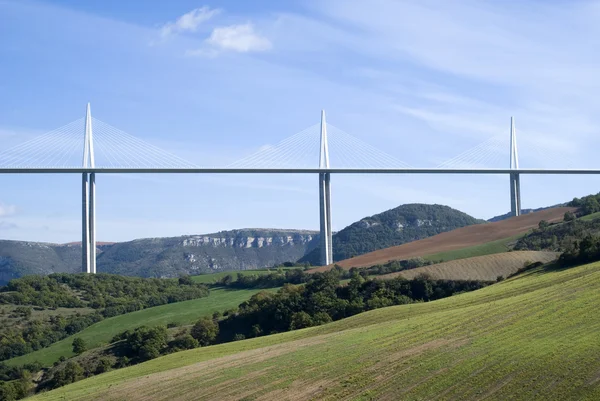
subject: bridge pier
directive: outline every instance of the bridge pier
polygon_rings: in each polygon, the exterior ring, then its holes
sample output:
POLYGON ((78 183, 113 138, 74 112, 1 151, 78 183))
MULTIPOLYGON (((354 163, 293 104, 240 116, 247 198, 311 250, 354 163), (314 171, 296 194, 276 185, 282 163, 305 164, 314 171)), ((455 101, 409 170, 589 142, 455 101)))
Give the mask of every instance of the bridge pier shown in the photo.
POLYGON ((96 241, 96 229, 95 196, 95 173, 90 173, 89 184, 89 249, 89 258, 90 262, 89 273, 96 274, 96 254, 97 250, 96 241))
POLYGON ((330 177, 330 173, 319 173, 319 187, 320 223, 320 248, 321 252, 320 259, 320 264, 324 266, 329 265, 333 263, 332 248, 331 212, 331 200, 330 177))
POLYGON ((510 176, 510 185, 511 207, 511 216, 517 216, 521 215, 521 203, 520 180, 520 175, 517 173, 511 173, 510 176))
POLYGON ((89 208, 88 177, 88 173, 83 173, 82 176, 82 239, 81 243, 82 247, 82 272, 86 273, 90 273, 89 242, 89 208))

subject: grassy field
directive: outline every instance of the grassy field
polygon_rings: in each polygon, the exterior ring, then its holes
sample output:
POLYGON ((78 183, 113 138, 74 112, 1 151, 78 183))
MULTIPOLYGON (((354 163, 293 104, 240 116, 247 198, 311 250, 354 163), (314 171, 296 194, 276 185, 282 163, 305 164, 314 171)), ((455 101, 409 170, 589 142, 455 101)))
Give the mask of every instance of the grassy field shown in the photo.
POLYGON ((494 281, 500 276, 505 278, 515 273, 527 263, 539 262, 546 263, 556 260, 560 254, 555 252, 537 251, 515 251, 513 252, 506 252, 455 260, 384 275, 380 276, 374 276, 380 279, 388 279, 401 276, 407 279, 412 279, 421 274, 426 274, 434 279, 459 280, 471 280, 494 281))
POLYGON ((237 290, 213 289, 208 297, 187 301, 164 305, 106 319, 95 324, 72 336, 66 338, 46 348, 18 357, 4 361, 9 365, 18 365, 38 361, 45 366, 50 366, 62 356, 69 357, 74 355, 72 351, 72 342, 74 337, 81 337, 86 343, 89 349, 106 344, 118 333, 144 325, 153 326, 174 323, 181 325, 193 323, 203 316, 211 314, 216 311, 222 311, 236 307, 260 290, 237 290))
POLYGON ((382 308, 323 326, 177 353, 125 369, 107 373, 31 398, 35 400, 192 400, 215 399, 274 400, 290 399, 421 400, 549 400, 600 400, 600 321, 600 263, 564 270, 546 271, 539 269, 482 289, 433 302, 382 308))
POLYGON ((423 259, 434 261, 439 262, 437 261, 445 262, 459 259, 472 258, 470 257, 482 256, 506 252, 510 249, 510 244, 515 242, 525 234, 520 234, 518 235, 465 248, 451 251, 437 253, 424 256, 423 259))
POLYGON ((580 220, 589 221, 594 220, 600 218, 600 212, 595 212, 597 213, 594 213, 578 218, 580 220))
MULTIPOLYGON (((230 271, 213 273, 197 275, 192 277, 193 281, 199 283, 207 284, 211 284, 217 282, 227 275, 232 275, 234 282, 237 278, 237 274, 240 273, 244 275, 264 275, 277 272, 277 269, 255 269, 257 270, 252 270, 230 271)), ((281 268, 284 270, 287 268, 281 268)))

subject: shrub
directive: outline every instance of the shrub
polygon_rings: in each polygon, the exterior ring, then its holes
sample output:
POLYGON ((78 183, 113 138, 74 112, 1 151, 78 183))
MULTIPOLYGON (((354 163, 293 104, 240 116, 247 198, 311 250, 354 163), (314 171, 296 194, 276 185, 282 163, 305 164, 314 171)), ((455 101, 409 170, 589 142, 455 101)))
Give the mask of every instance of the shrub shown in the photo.
POLYGON ((178 336, 169 343, 169 349, 172 351, 177 351, 191 349, 199 347, 199 342, 189 334, 183 334, 185 335, 178 336))
POLYGON ((78 355, 79 355, 86 351, 87 349, 85 342, 83 339, 79 337, 75 337, 72 343, 73 352, 78 355))
POLYGON ((576 218, 575 214, 569 211, 566 211, 564 215, 564 221, 567 222, 574 221, 576 218))
POLYGON ((219 333, 219 326, 216 322, 209 318, 203 318, 198 321, 192 328, 190 332, 191 336, 197 340, 201 346, 206 346, 211 344, 216 338, 219 333))
POLYGON ((95 374, 99 374, 104 373, 110 370, 112 366, 112 363, 110 359, 105 357, 103 357, 98 360, 95 371, 95 374))
POLYGON ((307 313, 303 311, 292 314, 292 317, 290 325, 290 329, 292 330, 306 328, 306 327, 310 327, 313 325, 313 321, 311 317, 308 313, 307 313))

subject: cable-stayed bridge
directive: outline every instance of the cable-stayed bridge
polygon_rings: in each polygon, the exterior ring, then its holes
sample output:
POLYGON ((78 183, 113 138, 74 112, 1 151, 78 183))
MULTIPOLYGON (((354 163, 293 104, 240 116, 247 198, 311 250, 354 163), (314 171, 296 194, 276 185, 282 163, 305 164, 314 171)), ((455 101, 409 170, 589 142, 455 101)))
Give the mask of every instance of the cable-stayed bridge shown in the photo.
POLYGON ((527 148, 530 152, 526 160, 551 160, 553 165, 564 165, 563 169, 520 167, 515 124, 511 117, 510 134, 494 137, 434 167, 424 168, 411 166, 399 157, 384 152, 326 122, 324 110, 320 122, 274 145, 264 146, 254 153, 229 165, 208 167, 197 165, 92 117, 89 103, 85 117, 23 143, 0 152, 0 173, 9 174, 42 173, 76 173, 82 175, 82 271, 96 273, 96 222, 95 209, 96 173, 180 173, 197 174, 204 173, 235 174, 244 173, 287 174, 293 173, 318 175, 319 187, 321 264, 333 264, 331 217, 331 174, 507 174, 509 179, 511 213, 517 217, 521 212, 520 175, 525 174, 600 174, 600 169, 579 168, 558 149, 541 142, 527 148))

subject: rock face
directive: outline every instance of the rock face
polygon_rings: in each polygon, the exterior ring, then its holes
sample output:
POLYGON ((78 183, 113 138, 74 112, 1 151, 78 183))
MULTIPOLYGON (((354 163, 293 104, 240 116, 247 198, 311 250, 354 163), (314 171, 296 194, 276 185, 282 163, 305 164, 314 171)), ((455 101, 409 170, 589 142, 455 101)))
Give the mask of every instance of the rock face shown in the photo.
MULTIPOLYGON (((267 267, 286 262, 307 262, 319 264, 319 235, 317 231, 265 229, 242 229, 202 235, 195 235, 167 238, 149 238, 114 244, 101 243, 98 248, 97 271, 101 272, 148 277, 175 277, 184 274, 230 270, 243 270, 267 267)), ((442 205, 411 204, 401 206, 373 216, 366 217, 333 235, 334 260, 340 260, 372 251, 416 240, 464 226, 483 222, 458 211, 442 205)), ((49 274, 55 272, 79 272, 81 265, 81 247, 79 243, 65 244, 47 244, 18 241, 0 241, 0 285, 11 279, 28 274, 49 274)))
MULTIPOLYGON (((98 249, 97 270, 101 272, 148 277, 176 277, 182 274, 190 274, 226 270, 244 270, 271 266, 286 262, 295 262, 315 247, 318 242, 318 232, 301 230, 246 229, 220 232, 212 234, 187 236, 168 238, 150 238, 121 243, 100 245, 98 249)), ((0 286, 11 279, 30 274, 50 274, 56 272, 79 272, 81 267, 81 247, 79 243, 69 244, 51 244, 17 241, 0 241, 0 286)))
POLYGON ((286 262, 295 262, 315 247, 318 242, 318 233, 313 231, 261 229, 245 229, 220 232, 212 234, 165 238, 142 239, 113 245, 105 250, 98 259, 98 271, 148 277, 176 277, 182 274, 230 270, 245 270, 271 266, 286 262))

